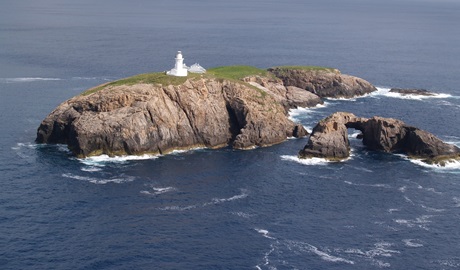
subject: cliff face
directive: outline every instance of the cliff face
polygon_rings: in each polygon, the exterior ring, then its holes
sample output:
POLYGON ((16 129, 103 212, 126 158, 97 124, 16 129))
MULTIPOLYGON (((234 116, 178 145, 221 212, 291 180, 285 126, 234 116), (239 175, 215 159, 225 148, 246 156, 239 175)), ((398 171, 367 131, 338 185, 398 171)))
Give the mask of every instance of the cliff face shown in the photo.
POLYGON ((269 71, 282 80, 285 86, 294 86, 306 90, 323 98, 350 98, 363 95, 377 90, 372 84, 360 78, 348 75, 341 74, 337 69, 327 69, 323 68, 317 69, 287 68, 277 67, 269 69, 269 71))
POLYGON ((177 149, 188 149, 196 147, 218 148, 230 145, 237 149, 243 149, 280 143, 290 136, 304 136, 306 132, 303 127, 288 120, 285 109, 273 96, 264 91, 243 83, 213 78, 200 77, 187 79, 183 84, 162 86, 158 84, 141 83, 130 85, 110 85, 90 95, 75 97, 62 103, 42 122, 38 130, 36 142, 41 143, 59 143, 68 144, 70 150, 79 157, 102 154, 115 155, 151 153, 165 153, 177 149))
POLYGON ((420 158, 429 163, 438 163, 442 165, 445 160, 452 159, 460 159, 460 149, 453 145, 445 143, 430 133, 408 125, 397 119, 377 117, 369 118, 360 118, 350 113, 338 112, 320 121, 315 127, 306 146, 299 153, 300 158, 320 157, 335 160, 343 159, 348 157, 350 153, 347 128, 353 128, 361 131, 363 142, 370 150, 375 150, 389 152, 403 153, 415 158, 420 158))

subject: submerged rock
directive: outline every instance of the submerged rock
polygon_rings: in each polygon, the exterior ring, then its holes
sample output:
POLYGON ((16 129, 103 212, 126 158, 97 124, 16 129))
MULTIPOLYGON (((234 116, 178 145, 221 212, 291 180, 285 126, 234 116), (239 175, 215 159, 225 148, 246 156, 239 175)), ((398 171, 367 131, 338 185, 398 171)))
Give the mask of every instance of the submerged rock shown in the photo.
POLYGON ((285 86, 294 86, 306 90, 323 98, 351 98, 373 92, 377 90, 372 84, 360 78, 348 75, 341 74, 337 69, 318 68, 294 67, 275 67, 268 70, 282 80, 285 86))
POLYGON ((363 142, 369 149, 387 152, 402 153, 406 154, 412 158, 422 159, 428 163, 437 163, 442 165, 445 160, 452 159, 460 159, 460 149, 454 145, 445 143, 430 133, 408 125, 397 119, 377 117, 369 118, 360 118, 350 113, 338 112, 322 120, 315 126, 307 144, 299 153, 299 158, 318 157, 324 158, 332 160, 343 159, 349 156, 348 128, 353 128, 361 131, 363 142))
POLYGON ((428 96, 435 96, 436 94, 427 90, 423 89, 407 89, 397 88, 393 88, 389 91, 393 93, 398 93, 402 95, 411 95, 428 96))

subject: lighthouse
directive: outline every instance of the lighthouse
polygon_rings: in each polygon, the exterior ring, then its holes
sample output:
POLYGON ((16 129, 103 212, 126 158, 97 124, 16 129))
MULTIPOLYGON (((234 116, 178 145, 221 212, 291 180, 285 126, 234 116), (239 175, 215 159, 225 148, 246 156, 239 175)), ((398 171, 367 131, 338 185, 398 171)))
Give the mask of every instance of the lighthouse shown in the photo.
POLYGON ((183 77, 187 76, 188 71, 186 66, 183 61, 184 61, 181 51, 178 51, 175 58, 175 67, 166 73, 168 75, 175 76, 179 76, 183 77))

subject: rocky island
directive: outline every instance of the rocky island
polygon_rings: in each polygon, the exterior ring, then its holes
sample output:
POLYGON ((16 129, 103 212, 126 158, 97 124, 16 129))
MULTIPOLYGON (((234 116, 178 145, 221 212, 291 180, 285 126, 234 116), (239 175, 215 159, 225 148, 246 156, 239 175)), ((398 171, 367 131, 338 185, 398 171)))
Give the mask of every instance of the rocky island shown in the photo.
POLYGON ((353 128, 363 133, 359 136, 368 149, 393 153, 402 153, 407 155, 411 158, 420 159, 426 163, 444 165, 448 160, 460 160, 460 149, 454 145, 445 143, 430 133, 408 125, 401 121, 396 119, 379 117, 365 118, 358 117, 351 113, 341 112, 337 112, 320 121, 314 128, 307 144, 299 153, 299 158, 307 158, 316 157, 325 158, 331 160, 342 160, 348 158, 350 154, 350 146, 348 138, 348 128, 353 128))
POLYGON ((313 106, 322 102, 321 97, 351 97, 375 91, 375 87, 364 80, 347 75, 342 75, 338 70, 314 67, 279 67, 266 70, 245 66, 234 66, 210 69, 206 74, 190 74, 180 77, 169 76, 164 73, 156 73, 144 74, 100 85, 62 103, 43 120, 37 132, 36 143, 67 144, 72 153, 78 157, 84 157, 105 154, 112 156, 118 155, 163 154, 179 149, 189 149, 198 147, 215 148, 230 146, 236 149, 247 149, 272 145, 285 141, 289 136, 300 137, 308 135, 302 125, 294 123, 288 119, 287 112, 289 108, 313 106))

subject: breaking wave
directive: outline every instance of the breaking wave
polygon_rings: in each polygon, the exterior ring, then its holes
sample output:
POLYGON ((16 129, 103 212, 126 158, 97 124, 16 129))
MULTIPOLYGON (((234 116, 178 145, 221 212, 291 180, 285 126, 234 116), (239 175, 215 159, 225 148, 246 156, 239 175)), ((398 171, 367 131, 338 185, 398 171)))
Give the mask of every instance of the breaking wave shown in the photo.
POLYGON ((299 163, 305 165, 313 166, 320 165, 325 165, 333 163, 341 163, 351 159, 352 155, 351 154, 349 158, 339 161, 331 161, 327 159, 323 158, 315 158, 317 157, 302 159, 296 156, 287 155, 283 155, 282 154, 281 159, 287 161, 291 161, 299 163))
POLYGON ((83 158, 78 160, 82 163, 89 166, 97 166, 101 167, 105 166, 106 163, 125 163, 129 161, 136 160, 142 160, 155 159, 159 157, 159 155, 150 155, 144 154, 146 155, 139 155, 119 156, 111 157, 107 155, 94 156, 90 157, 83 158))
POLYGON ((70 173, 65 173, 61 175, 66 178, 74 179, 76 180, 89 182, 95 184, 103 184, 114 183, 119 184, 134 181, 135 177, 130 176, 122 177, 116 177, 103 179, 94 177, 83 176, 70 173))
POLYGON ((406 95, 398 93, 390 92, 391 88, 381 87, 376 87, 377 89, 378 90, 368 95, 374 97, 383 96, 392 98, 396 98, 410 100, 419 100, 434 99, 438 99, 451 98, 452 96, 453 95, 442 93, 434 93, 434 95, 430 96, 419 95, 413 94, 406 95))

